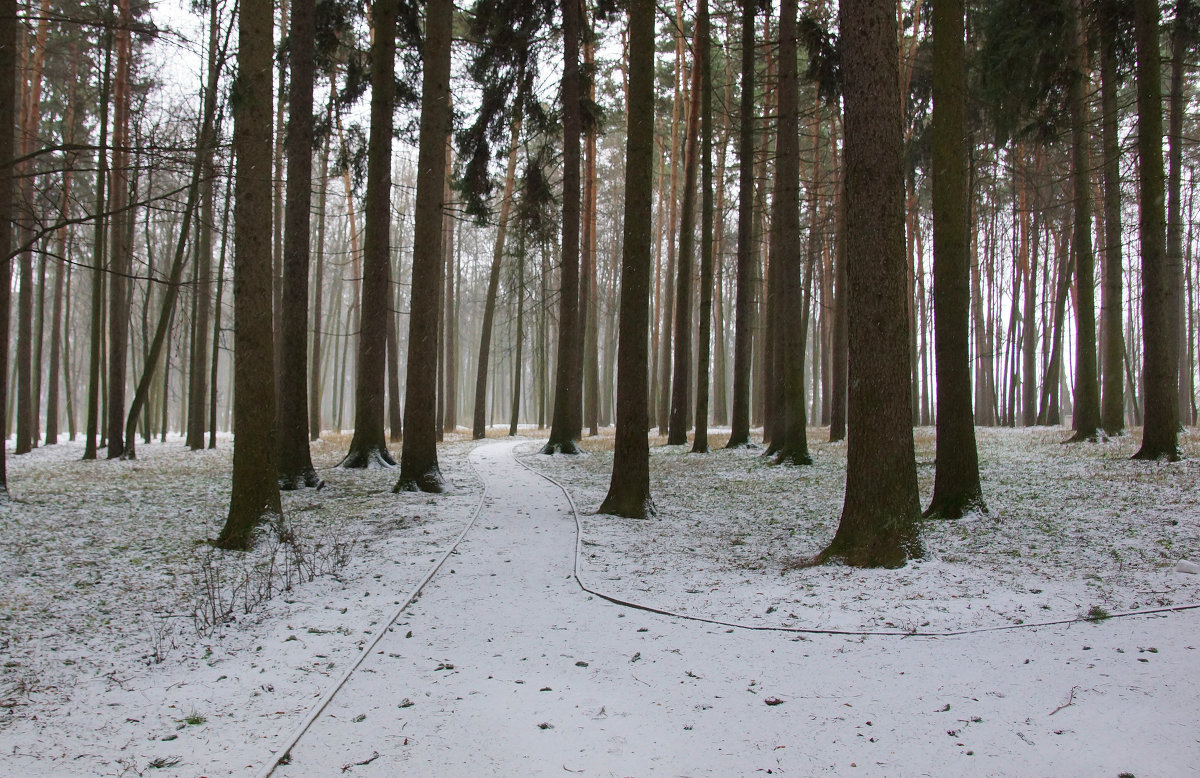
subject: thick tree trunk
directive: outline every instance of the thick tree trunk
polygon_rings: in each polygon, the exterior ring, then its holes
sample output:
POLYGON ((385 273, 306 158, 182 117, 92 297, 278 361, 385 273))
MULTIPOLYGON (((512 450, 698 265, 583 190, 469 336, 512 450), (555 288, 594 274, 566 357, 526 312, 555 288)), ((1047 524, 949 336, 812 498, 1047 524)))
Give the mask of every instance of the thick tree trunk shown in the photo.
MULTIPOLYGON (((8 374, 11 295, 11 257, 14 246, 13 225, 16 220, 16 178, 14 162, 17 156, 13 117, 17 112, 17 81, 18 21, 16 0, 0 0, 0 116, 9 117, 0 123, 0 257, 5 258, 0 264, 0 412, 7 413, 7 382, 2 378, 8 374)), ((5 446, 0 446, 0 500, 8 500, 8 491, 5 446)), ((1 427, 8 430, 7 420, 1 427)))
POLYGON ((233 147, 237 168, 235 189, 234 340, 234 429, 236 437, 233 458, 232 491, 229 514, 215 545, 227 549, 246 549, 252 545, 254 528, 265 516, 281 513, 276 464, 274 361, 272 331, 270 226, 271 222, 271 92, 272 16, 270 3, 243 5, 239 15, 238 67, 239 99, 235 102, 233 147))
POLYGON ((886 0, 843 0, 840 7, 842 43, 849 56, 844 60, 846 229, 850 302, 857 314, 849 318, 849 429, 845 502, 835 539, 818 559, 840 558, 855 566, 899 566, 920 552, 916 521, 920 513, 912 429, 909 419, 908 338, 906 327, 901 119, 899 107, 897 24, 894 4, 886 0))
POLYGON ((436 446, 437 301, 441 284, 443 203, 446 161, 446 139, 451 127, 450 88, 451 37, 454 5, 452 0, 431 0, 426 6, 427 14, 415 208, 404 427, 405 431, 401 460, 401 472, 393 491, 443 492, 446 487, 438 465, 436 446))
POLYGON ((364 207, 364 244, 355 382, 355 410, 354 433, 347 454, 339 465, 344 468, 392 467, 396 463, 387 449, 384 421, 385 414, 386 340, 388 285, 390 254, 390 216, 392 136, 395 95, 394 85, 397 0, 376 0, 373 6, 374 37, 371 70, 371 122, 369 140, 366 201, 364 207))
POLYGON ((631 0, 629 13, 630 71, 625 178, 624 238, 621 277, 620 323, 621 329, 618 358, 617 416, 612 477, 608 493, 599 509, 600 513, 645 519, 655 513, 649 489, 649 456, 646 432, 648 425, 647 386, 648 381, 647 338, 650 324, 648 306, 650 283, 654 104, 653 100, 654 4, 649 0, 631 0))
POLYGON ((956 520, 971 511, 986 511, 980 482, 971 395, 969 339, 969 295, 970 231, 965 113, 966 93, 966 73, 964 57, 964 10, 961 0, 938 0, 933 9, 933 164, 934 286, 937 403, 937 451, 934 492, 925 516, 956 520))
POLYGON ((1175 299, 1178 273, 1166 244, 1162 152, 1162 107, 1159 44, 1159 9, 1156 0, 1135 0, 1135 25, 1137 41, 1137 79, 1140 216, 1139 227, 1142 255, 1143 293, 1142 297, 1145 416, 1142 445, 1133 458, 1177 460, 1180 455, 1177 439, 1179 422, 1177 366, 1178 348, 1175 337, 1175 299))

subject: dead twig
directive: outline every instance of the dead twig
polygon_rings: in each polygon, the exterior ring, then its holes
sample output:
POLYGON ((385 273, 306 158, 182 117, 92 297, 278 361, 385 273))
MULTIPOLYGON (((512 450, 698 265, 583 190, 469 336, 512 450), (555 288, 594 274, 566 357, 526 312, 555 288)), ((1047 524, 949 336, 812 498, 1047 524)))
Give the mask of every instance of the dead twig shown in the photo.
POLYGON ((1065 708, 1074 705, 1075 694, 1079 687, 1074 685, 1070 690, 1068 700, 1064 704, 1059 706, 1048 715, 1053 715, 1065 708))

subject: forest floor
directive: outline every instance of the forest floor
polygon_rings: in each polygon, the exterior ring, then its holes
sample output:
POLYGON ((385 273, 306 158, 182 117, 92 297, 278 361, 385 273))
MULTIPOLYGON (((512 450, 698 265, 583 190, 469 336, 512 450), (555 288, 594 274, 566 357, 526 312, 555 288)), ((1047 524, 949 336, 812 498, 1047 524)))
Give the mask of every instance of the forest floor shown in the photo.
MULTIPOLYGON (((981 466, 989 513, 923 525, 924 558, 892 572, 794 565, 826 545, 836 528, 844 483, 845 447, 810 429, 813 467, 773 467, 752 451, 717 451, 705 457, 653 443, 650 479, 659 515, 648 522, 596 516, 611 468, 611 434, 584 441, 584 457, 540 457, 534 441, 449 441, 438 450, 451 495, 391 494, 394 471, 334 469, 348 439, 329 435, 313 448, 327 488, 284 494, 286 520, 250 554, 223 554, 205 543, 219 531, 229 496, 230 440, 214 451, 187 452, 179 440, 140 446, 137 462, 80 462, 81 447, 66 443, 8 459, 12 499, 0 511, 0 775, 257 775, 370 646, 368 654, 274 775, 844 775, 1182 775, 1199 769, 1200 649, 1200 577, 1175 571, 1178 559, 1200 560, 1200 436, 1184 437, 1188 459, 1174 464, 1131 462, 1135 435, 1093 445, 1061 445, 1064 429, 979 430, 981 466), (391 623, 412 590, 453 549, 420 597, 391 623), (295 543, 273 542, 281 528, 295 543)), ((924 500, 933 479, 933 430, 918 429, 916 453, 924 500)))

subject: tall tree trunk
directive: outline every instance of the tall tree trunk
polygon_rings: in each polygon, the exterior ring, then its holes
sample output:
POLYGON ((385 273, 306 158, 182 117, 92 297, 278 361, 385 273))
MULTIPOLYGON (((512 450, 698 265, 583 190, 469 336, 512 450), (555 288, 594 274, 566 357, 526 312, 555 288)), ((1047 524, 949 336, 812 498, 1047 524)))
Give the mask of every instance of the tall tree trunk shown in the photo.
POLYGON ((88 388, 84 460, 93 460, 97 458, 100 430, 100 401, 102 376, 102 335, 104 316, 104 279, 107 260, 106 221, 104 215, 107 205, 106 195, 109 177, 109 164, 106 150, 109 138, 108 124, 112 62, 112 32, 109 28, 105 34, 105 59, 100 90, 101 102, 98 113, 100 126, 95 187, 95 221, 93 235, 93 256, 91 280, 91 293, 88 388))
MULTIPOLYGON (((443 248, 444 282, 442 340, 442 370, 443 404, 441 433, 456 431, 457 359, 457 309, 456 302, 457 256, 455 250, 456 220, 447 207, 444 213, 444 229, 443 248)), ((452 175, 452 136, 447 135, 447 165, 444 201, 447 206, 453 197, 450 182, 452 175)))
POLYGON ((899 108, 897 24, 894 4, 888 0, 843 0, 840 7, 842 45, 848 54, 844 61, 846 229, 850 302, 857 313, 849 318, 849 428, 845 500, 837 534, 819 559, 840 558, 855 566, 899 566, 920 551, 916 522, 920 513, 912 429, 909 418, 908 341, 906 325, 901 118, 899 108))
MULTIPOLYGON (((486 406, 488 369, 491 341, 499 283, 513 193, 521 127, 520 102, 518 98, 516 112, 512 121, 510 147, 506 170, 504 187, 497 219, 497 228, 488 280, 482 323, 475 386, 472 433, 474 439, 482 439, 486 433, 485 410, 486 406)), ((523 71, 518 77, 518 83, 524 83, 523 71)))
POLYGON ((405 432, 401 457, 401 472, 393 491, 443 492, 446 487, 438 465, 436 443, 437 301, 441 284, 443 200, 446 162, 446 139, 451 127, 450 88, 451 38, 454 5, 452 0, 432 0, 425 6, 427 14, 415 208, 404 427, 405 432))
MULTIPOLYGON (((312 181, 314 57, 316 26, 315 0, 292 0, 288 61, 290 72, 288 124, 285 143, 287 170, 282 296, 279 371, 279 479, 281 488, 292 490, 301 486, 318 487, 322 484, 312 464, 309 442, 307 376, 307 343, 312 181)), ((382 315, 386 327, 391 325, 390 304, 382 315)), ((390 299, 390 284, 386 284, 385 292, 390 299)), ((391 263, 385 248, 384 262, 391 263)))
MULTIPOLYGON (((17 81, 18 21, 16 0, 0 0, 0 116, 9 117, 0 123, 0 257, 4 258, 0 265, 0 412, 7 413, 7 382, 2 378, 8 374, 12 255, 14 244, 13 226, 16 221, 16 172, 14 162, 17 157, 13 117, 17 114, 17 81)), ((7 470, 5 446, 0 446, 0 500, 8 500, 7 470)), ((0 427, 8 429, 7 418, 0 427)))
POLYGON ((513 361, 513 375, 509 436, 517 436, 521 403, 524 333, 524 293, 525 245, 525 235, 523 229, 519 234, 519 244, 516 258, 517 270, 517 283, 516 287, 517 307, 515 330, 515 355, 513 361))
POLYGON ((754 305, 754 253, 752 243, 753 200, 755 33, 755 0, 742 0, 740 125, 738 153, 739 167, 739 187, 734 356, 731 431, 728 447, 734 448, 750 446, 750 373, 753 343, 754 305))
MULTIPOLYGON (((1099 26, 1103 162, 1104 251, 1103 256, 1101 318, 1103 351, 1101 364, 1102 374, 1101 424, 1108 435, 1122 434, 1124 428, 1124 392, 1123 359, 1125 348, 1122 327, 1123 290, 1122 285, 1123 263, 1122 250, 1120 155, 1120 141, 1118 128, 1116 31, 1115 20, 1103 17, 1099 26)), ((1107 14, 1112 8, 1106 4, 1101 4, 1101 13, 1107 14)))
POLYGON ((1142 253, 1143 294, 1142 298, 1145 417, 1142 444, 1134 459, 1177 461, 1180 455, 1177 438, 1179 424, 1175 306, 1178 273, 1166 244, 1163 182, 1161 77, 1159 47, 1159 9, 1156 0, 1135 0, 1135 24, 1137 43, 1137 82, 1140 215, 1139 228, 1142 253))
POLYGON ((553 419, 549 439, 541 453, 578 453, 577 441, 581 428, 581 353, 582 333, 578 308, 579 296, 580 182, 580 139, 582 131, 582 105, 580 87, 579 48, 582 32, 582 4, 575 0, 564 0, 562 5, 563 23, 564 68, 562 82, 563 124, 563 192, 559 335, 553 419))
POLYGON ((123 438, 130 313, 128 277, 131 271, 132 251, 129 228, 132 218, 129 208, 129 113, 130 109, 131 25, 130 0, 118 0, 120 19, 117 29, 117 61, 113 89, 114 119, 112 174, 110 184, 110 246, 107 409, 108 425, 108 440, 107 455, 109 459, 120 457, 124 452, 123 438))
POLYGON ((1072 169, 1074 218, 1073 223, 1073 239, 1076 273, 1076 363, 1072 426, 1075 432, 1071 441, 1095 441, 1101 425, 1097 362, 1096 328, 1094 298, 1095 279, 1092 240, 1092 212, 1087 105, 1088 69, 1080 0, 1073 0, 1074 18, 1071 24, 1072 51, 1076 76, 1072 79, 1069 94, 1072 134, 1072 169))
POLYGON ((1178 386, 1177 391, 1179 423, 1189 418, 1192 394, 1189 378, 1191 374, 1188 359, 1188 343, 1186 337, 1186 310, 1184 297, 1182 191, 1182 166, 1183 128, 1189 85, 1184 76, 1189 48, 1192 42, 1192 0, 1175 0, 1175 22, 1171 36, 1171 65, 1168 115, 1167 208, 1167 241, 1168 263, 1172 273, 1175 340, 1177 347, 1178 386))
POLYGON ((386 343, 388 366, 387 387, 388 397, 388 436, 389 442, 397 443, 402 441, 402 413, 400 387, 399 332, 399 315, 397 309, 397 291, 391 277, 393 273, 399 276, 400 268, 389 266, 389 275, 386 343))
POLYGON ((937 450, 934 492, 925 516, 956 520, 971 511, 986 511, 980 482, 971 395, 969 339, 969 303, 970 225, 965 114, 966 78, 964 51, 964 9, 961 0, 938 0, 933 9, 933 165, 934 285, 937 410, 936 414, 937 450))
POLYGON ((697 11, 696 53, 697 65, 701 72, 700 85, 700 162, 702 171, 701 192, 701 247, 699 325, 696 389, 695 428, 692 453, 708 453, 709 385, 710 347, 712 324, 712 308, 714 283, 713 256, 715 239, 714 228, 713 167, 712 152, 711 59, 710 55, 711 39, 708 0, 699 0, 697 11))
POLYGON ((394 83, 397 0, 375 0, 373 7, 374 38, 371 65, 371 121, 369 141, 366 202, 364 206, 364 244, 355 382, 355 409, 354 432, 347 454, 339 465, 344 468, 361 468, 393 466, 395 461, 388 451, 385 437, 384 416, 388 274, 390 259, 390 218, 392 135, 395 94, 394 83))
POLYGON ((1035 215, 1031 228, 1031 249, 1029 255, 1029 262, 1025 270, 1024 304, 1022 338, 1023 342, 1023 383, 1022 388, 1023 426, 1033 426, 1038 423, 1036 368, 1036 346, 1037 332, 1036 309, 1037 267, 1040 239, 1040 223, 1035 215))
POLYGON ((211 365, 209 383, 209 428, 208 449, 216 448, 216 442, 218 423, 218 396, 217 385, 219 366, 219 350, 222 328, 222 304, 224 288, 224 276, 228 243, 229 219, 232 201, 231 197, 233 178, 227 179, 223 208, 221 238, 221 248, 215 280, 216 284, 212 331, 211 365))
POLYGON ((608 493, 599 509, 600 513, 645 519, 655 512, 649 489, 649 456, 646 432, 648 426, 647 385, 648 381, 647 344, 649 321, 648 301, 650 286, 653 181, 652 177, 654 108, 654 4, 649 0, 631 0, 629 7, 630 68, 625 176, 624 240, 622 257, 616 431, 612 476, 608 493))
MULTIPOLYGON (((330 141, 327 135, 323 144, 319 179, 320 183, 317 212, 317 232, 315 244, 316 260, 312 311, 311 362, 309 380, 309 438, 314 441, 319 439, 322 427, 321 422, 322 390, 321 373, 324 341, 323 330, 325 324, 324 313, 325 237, 329 174, 330 141)), ((334 109, 332 97, 329 106, 329 113, 334 109)), ((334 84, 331 77, 331 89, 334 84)))
POLYGON ((847 435, 848 331, 849 308, 847 271, 846 196, 844 183, 837 197, 836 215, 837 235, 834 259, 835 273, 833 328, 831 339, 831 414, 829 442, 845 440, 847 435))
MULTIPOLYGON (((588 427, 590 435, 597 436, 599 424, 599 359, 597 242, 596 229, 597 191, 596 159, 597 153, 597 129, 592 121, 587 128, 584 149, 583 200, 581 259, 581 290, 580 313, 583 318, 582 380, 583 386, 583 424, 588 427)), ((594 37, 590 32, 585 38, 583 46, 584 66, 591 72, 594 67, 594 37)), ((587 100, 595 103, 595 79, 590 77, 587 81, 587 100)))
MULTIPOLYGON (((63 334, 65 307, 64 290, 66 278, 69 271, 69 228, 64 226, 59 228, 57 236, 57 253, 60 259, 55 269, 47 391, 45 445, 53 445, 57 443, 59 431, 59 418, 60 356, 63 351, 63 334)), ((78 46, 74 43, 71 47, 72 61, 72 76, 64 125, 63 139, 64 145, 73 145, 75 137, 78 64, 78 46)), ((71 204, 72 171, 77 161, 77 155, 69 151, 66 156, 63 173, 60 212, 64 222, 70 220, 71 204)), ((4 251, 4 244, 0 244, 0 251, 4 251)))
POLYGON ((237 168, 235 189, 234 338, 234 430, 236 437, 233 458, 232 488, 229 515, 215 545, 227 549, 246 549, 253 543, 253 529, 268 515, 281 513, 276 463, 274 362, 272 330, 270 226, 271 222, 271 111, 272 5, 248 3, 239 12, 238 70, 239 98, 234 105, 233 149, 237 168))
MULTIPOLYGON (((684 148, 684 181, 680 213, 679 234, 675 281, 676 285, 674 313, 673 357, 667 444, 672 445, 686 444, 689 418, 689 379, 691 370, 692 286, 695 246, 695 201, 698 166, 700 109, 700 80, 702 64, 694 59, 688 101, 684 148)), ((700 46, 697 40, 693 46, 693 52, 700 46)))

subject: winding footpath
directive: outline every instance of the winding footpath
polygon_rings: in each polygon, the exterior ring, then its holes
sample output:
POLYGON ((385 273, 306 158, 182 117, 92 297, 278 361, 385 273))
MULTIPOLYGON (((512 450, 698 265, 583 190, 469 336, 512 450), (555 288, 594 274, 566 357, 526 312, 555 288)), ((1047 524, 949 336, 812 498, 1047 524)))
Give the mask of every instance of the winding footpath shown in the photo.
POLYGON ((516 462, 516 441, 477 447, 470 457, 491 490, 476 524, 425 589, 275 770, 276 776, 749 775, 991 775, 1184 774, 1200 769, 1193 673, 1168 687, 1156 668, 1159 652, 1181 652, 1200 671, 1194 618, 1175 616, 944 639, 860 638, 751 632, 680 620, 613 605, 582 592, 573 577, 576 520, 559 488, 516 462), (1157 651, 1139 654, 1151 629, 1157 651))

